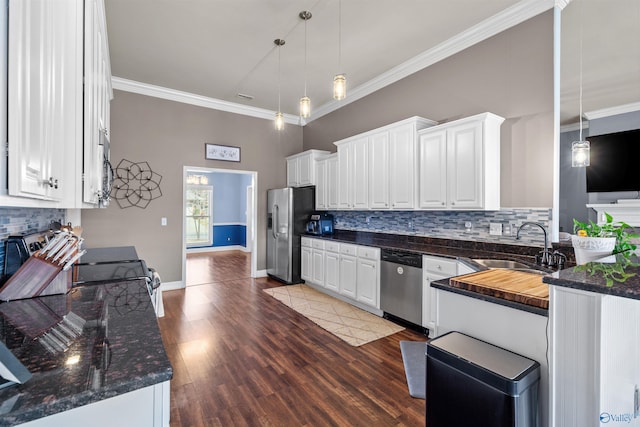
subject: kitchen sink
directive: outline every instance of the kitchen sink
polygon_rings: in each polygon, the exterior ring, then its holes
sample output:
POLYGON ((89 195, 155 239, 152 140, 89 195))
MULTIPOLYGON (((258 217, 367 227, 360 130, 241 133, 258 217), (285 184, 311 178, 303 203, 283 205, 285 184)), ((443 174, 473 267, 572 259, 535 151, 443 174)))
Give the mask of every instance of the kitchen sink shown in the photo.
POLYGON ((473 261, 488 268, 507 269, 531 269, 528 265, 520 262, 508 260, 494 259, 473 259, 473 261))

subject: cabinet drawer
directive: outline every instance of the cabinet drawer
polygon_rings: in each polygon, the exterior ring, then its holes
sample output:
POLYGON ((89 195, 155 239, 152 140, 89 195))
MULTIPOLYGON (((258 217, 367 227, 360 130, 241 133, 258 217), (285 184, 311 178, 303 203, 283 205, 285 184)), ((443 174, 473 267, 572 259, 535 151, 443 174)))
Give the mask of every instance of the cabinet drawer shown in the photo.
POLYGON ((340 247, 340 253, 355 256, 357 255, 357 251, 358 247, 355 245, 345 244, 341 244, 340 247))
POLYGON ((312 247, 315 249, 324 249, 324 241, 322 240, 316 239, 312 239, 312 247))
POLYGON ((330 242, 326 241, 325 244, 325 250, 333 252, 340 252, 340 244, 336 242, 330 242))
POLYGON ((447 277, 449 277, 457 275, 457 263, 455 259, 450 259, 435 257, 423 256, 423 268, 430 272, 447 277))
POLYGON ((363 246, 359 246, 358 249, 358 257, 373 260, 379 260, 380 258, 380 250, 377 248, 363 246))
POLYGON ((313 239, 305 237, 301 237, 301 246, 304 247, 312 247, 312 243, 313 239))

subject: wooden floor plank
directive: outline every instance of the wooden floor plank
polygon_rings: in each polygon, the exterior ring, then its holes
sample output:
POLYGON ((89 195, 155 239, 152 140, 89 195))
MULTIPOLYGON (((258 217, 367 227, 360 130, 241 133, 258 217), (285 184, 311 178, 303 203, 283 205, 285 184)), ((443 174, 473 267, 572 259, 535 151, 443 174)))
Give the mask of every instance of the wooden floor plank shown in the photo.
POLYGON ((411 398, 408 392, 399 345, 400 340, 425 341, 423 335, 409 329, 359 347, 351 346, 266 294, 262 289, 283 285, 268 278, 252 279, 244 276, 251 255, 239 252, 243 256, 209 255, 213 260, 203 260, 201 255, 195 264, 187 260, 187 267, 203 284, 163 293, 165 317, 158 319, 168 355, 174 368, 174 377, 171 383, 171 427, 212 426, 424 426, 424 400, 411 398), (238 275, 233 274, 236 263, 238 275))

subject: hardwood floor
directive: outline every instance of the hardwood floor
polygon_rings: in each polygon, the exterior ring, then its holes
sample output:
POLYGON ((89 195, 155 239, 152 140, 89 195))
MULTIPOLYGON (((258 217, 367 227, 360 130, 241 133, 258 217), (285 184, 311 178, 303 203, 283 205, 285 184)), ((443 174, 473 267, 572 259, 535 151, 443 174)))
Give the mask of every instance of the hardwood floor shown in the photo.
POLYGON ((237 250, 228 251, 187 254, 186 265, 186 285, 189 286, 251 277, 251 254, 237 250))
POLYGON ((261 291, 267 287, 282 286, 279 282, 264 278, 256 279, 245 278, 189 287, 184 290, 164 291, 165 317, 159 319, 163 339, 174 370, 174 376, 171 382, 171 427, 205 426, 423 426, 425 401, 409 397, 399 346, 399 340, 425 341, 424 336, 410 329, 359 347, 353 347, 261 291))

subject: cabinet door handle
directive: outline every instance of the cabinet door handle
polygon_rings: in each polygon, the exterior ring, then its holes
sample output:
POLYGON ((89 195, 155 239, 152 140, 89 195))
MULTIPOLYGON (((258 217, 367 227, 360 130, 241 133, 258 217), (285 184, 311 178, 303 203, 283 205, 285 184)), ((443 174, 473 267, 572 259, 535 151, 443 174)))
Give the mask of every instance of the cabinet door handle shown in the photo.
POLYGON ((47 185, 51 188, 59 189, 58 188, 58 179, 53 179, 55 178, 51 177, 49 179, 44 181, 44 185, 47 186, 47 185))

